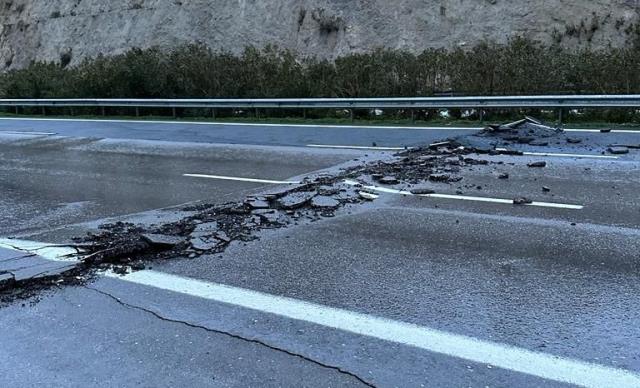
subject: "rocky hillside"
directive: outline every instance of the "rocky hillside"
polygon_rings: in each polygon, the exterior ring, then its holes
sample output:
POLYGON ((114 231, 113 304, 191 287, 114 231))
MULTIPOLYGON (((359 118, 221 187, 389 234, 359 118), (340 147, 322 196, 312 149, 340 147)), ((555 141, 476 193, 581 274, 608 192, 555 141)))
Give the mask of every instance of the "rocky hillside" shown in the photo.
POLYGON ((637 28, 640 0, 392 0, 93 0, 0 0, 0 69, 18 68, 34 60, 54 60, 73 64, 86 57, 123 52, 131 47, 170 46, 187 42, 202 42, 216 48, 239 52, 247 45, 263 46, 270 43, 294 50, 301 54, 332 58, 348 53, 382 47, 405 49, 416 51, 436 47, 470 46, 482 40, 502 42, 517 34, 547 43, 558 43, 565 46, 599 48, 625 45, 639 33, 637 28))

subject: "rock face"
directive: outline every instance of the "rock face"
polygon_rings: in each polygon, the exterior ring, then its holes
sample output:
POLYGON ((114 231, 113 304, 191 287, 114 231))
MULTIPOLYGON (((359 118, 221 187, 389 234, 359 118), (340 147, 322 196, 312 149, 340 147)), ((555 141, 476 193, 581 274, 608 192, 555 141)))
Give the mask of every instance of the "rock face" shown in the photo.
POLYGON ((428 0, 197 0, 179 1, 155 0, 0 0, 0 69, 17 68, 27 65, 31 60, 51 60, 78 63, 82 58, 120 53, 133 47, 168 46, 198 42, 237 53, 248 45, 261 46, 272 44, 294 50, 300 54, 331 58, 346 54, 382 47, 420 51, 426 48, 469 46, 484 40, 504 42, 516 34, 547 43, 556 42, 568 47, 590 47, 623 46, 634 36, 633 28, 638 22, 639 0, 604 0, 582 1, 552 0, 428 0))

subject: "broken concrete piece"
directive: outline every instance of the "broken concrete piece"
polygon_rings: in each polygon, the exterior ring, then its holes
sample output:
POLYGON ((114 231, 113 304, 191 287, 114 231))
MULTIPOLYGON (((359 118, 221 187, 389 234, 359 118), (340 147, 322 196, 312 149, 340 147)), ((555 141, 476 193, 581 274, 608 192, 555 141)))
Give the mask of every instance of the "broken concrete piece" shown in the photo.
POLYGON ((527 166, 533 168, 541 168, 546 167, 547 163, 544 161, 536 161, 538 162, 533 162, 528 164, 527 166))
POLYGON ((626 147, 617 147, 613 146, 608 148, 608 152, 612 154, 627 154, 629 153, 629 149, 626 147))
POLYGON ((513 199, 513 203, 517 205, 520 205, 531 204, 533 201, 527 198, 523 197, 518 197, 513 199))
POLYGON ((509 179, 509 177, 510 177, 508 173, 502 173, 498 175, 498 179, 509 179))
POLYGON ((304 206, 309 203, 314 196, 315 196, 315 192, 293 192, 279 199, 277 203, 283 209, 288 210, 297 209, 304 206))
POLYGON ((315 196, 311 201, 311 206, 315 208, 322 209, 335 209, 339 207, 340 206, 340 202, 333 198, 328 196, 315 196))

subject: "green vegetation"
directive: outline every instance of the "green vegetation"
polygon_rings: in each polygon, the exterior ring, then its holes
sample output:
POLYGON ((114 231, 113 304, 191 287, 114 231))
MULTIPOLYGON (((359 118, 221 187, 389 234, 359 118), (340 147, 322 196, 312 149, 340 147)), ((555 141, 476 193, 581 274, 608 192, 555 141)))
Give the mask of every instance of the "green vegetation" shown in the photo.
MULTIPOLYGON (((430 50, 417 54, 395 50, 379 50, 368 53, 350 55, 331 61, 308 58, 300 59, 290 52, 271 47, 260 50, 249 47, 239 56, 198 45, 188 45, 165 51, 156 48, 131 50, 121 55, 89 59, 70 67, 67 60, 56 63, 37 62, 24 69, 10 71, 0 75, 0 98, 224 98, 429 96, 450 93, 462 95, 583 94, 623 94, 640 93, 640 52, 635 45, 625 48, 612 48, 601 51, 570 51, 557 46, 545 47, 525 39, 515 39, 506 45, 485 43, 468 50, 430 50)), ((582 112, 579 118, 565 115, 568 120, 623 122, 639 122, 640 115, 631 108, 582 112)), ((307 111, 307 118, 328 117, 332 120, 342 120, 341 112, 307 111)), ((259 114, 278 117, 301 116, 301 111, 264 111, 259 114)), ((437 112, 422 110, 414 113, 417 120, 438 120, 437 112)), ((180 116, 210 116, 211 112, 204 110, 179 111, 180 116)), ((394 112, 385 119, 406 120, 410 112, 394 112)), ((220 110, 216 117, 232 117, 248 113, 220 110)), ((487 119, 499 118, 513 112, 490 111, 487 119)), ((171 115, 171 111, 152 110, 141 113, 147 115, 171 115)), ((76 109, 75 114, 98 114, 95 109, 76 109)), ((107 114, 132 114, 126 109, 109 109, 107 114)), ((460 119, 464 114, 458 110, 450 110, 453 119, 460 119)), ((70 114, 69 110, 49 110, 49 114, 70 114)), ((41 113, 39 108, 20 110, 28 114, 41 113)), ((371 118, 371 112, 356 112, 360 118, 371 118)))

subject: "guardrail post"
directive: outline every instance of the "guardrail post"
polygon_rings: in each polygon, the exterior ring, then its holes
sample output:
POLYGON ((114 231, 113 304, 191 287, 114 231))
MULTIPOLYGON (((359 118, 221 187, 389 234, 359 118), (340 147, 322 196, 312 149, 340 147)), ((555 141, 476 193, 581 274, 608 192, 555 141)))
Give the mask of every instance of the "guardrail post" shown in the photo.
POLYGON ((411 109, 411 123, 414 124, 415 122, 415 110, 413 109, 411 109))
POLYGON ((354 111, 353 109, 349 109, 350 116, 350 120, 352 124, 354 121, 354 111))
POLYGON ((70 111, 71 116, 74 116, 75 115, 74 108, 72 107, 71 106, 70 111))
POLYGON ((260 115, 259 108, 255 108, 255 116, 258 120, 260 119, 260 115))
POLYGON ((211 115, 212 119, 214 119, 215 121, 216 117, 216 110, 217 109, 213 108, 211 110, 211 115))
POLYGON ((307 118, 306 109, 307 108, 303 108, 303 119, 306 119, 307 118))
POLYGON ((106 116, 106 113, 104 105, 103 107, 102 105, 101 110, 102 116, 106 116))
POLYGON ((559 109, 558 120, 559 126, 562 126, 563 124, 563 109, 561 106, 559 109))
POLYGON ((174 107, 172 107, 172 115, 174 119, 177 117, 176 110, 176 108, 174 107))
POLYGON ((140 116, 139 107, 135 107, 135 111, 136 117, 139 117, 140 116))
POLYGON ((46 116, 46 108, 43 106, 41 109, 42 115, 45 116, 46 116))
POLYGON ((19 108, 16 104, 15 109, 15 114, 18 115, 19 113, 19 108))
POLYGON ((481 125, 484 121, 484 111, 485 110, 481 109, 479 111, 479 118, 481 125))

